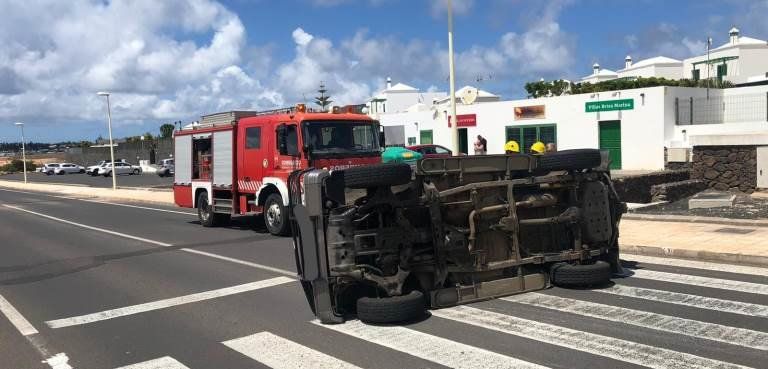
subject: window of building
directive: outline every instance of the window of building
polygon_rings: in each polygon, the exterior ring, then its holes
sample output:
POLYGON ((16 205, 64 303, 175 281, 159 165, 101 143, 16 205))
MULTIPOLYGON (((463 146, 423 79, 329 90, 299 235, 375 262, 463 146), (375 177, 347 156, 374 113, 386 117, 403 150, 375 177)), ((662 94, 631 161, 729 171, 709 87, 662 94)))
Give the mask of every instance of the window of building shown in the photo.
POLYGON ((433 142, 433 131, 431 130, 421 130, 420 133, 420 144, 424 145, 427 144, 432 144, 433 142))
POLYGON ((717 77, 720 79, 722 79, 722 77, 727 75, 727 64, 721 64, 717 66, 717 77))
POLYGON ((513 140, 517 141, 523 152, 527 152, 536 141, 540 141, 546 144, 549 143, 557 143, 556 134, 556 124, 546 124, 544 125, 536 125, 510 126, 506 127, 506 141, 513 140))
POLYGON ((259 149, 260 145, 261 127, 252 127, 246 129, 246 136, 245 149, 259 149))
POLYGON ((408 145, 415 145, 416 143, 416 137, 408 137, 407 142, 408 140, 408 145))
POLYGON ((698 81, 700 78, 700 70, 698 69, 693 69, 692 72, 692 78, 694 81, 698 81))

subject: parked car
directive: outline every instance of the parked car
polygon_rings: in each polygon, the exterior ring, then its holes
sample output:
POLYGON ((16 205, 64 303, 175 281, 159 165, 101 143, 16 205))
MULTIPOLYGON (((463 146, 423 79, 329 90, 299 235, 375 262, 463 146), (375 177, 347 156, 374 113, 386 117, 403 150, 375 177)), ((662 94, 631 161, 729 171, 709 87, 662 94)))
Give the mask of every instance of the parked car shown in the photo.
POLYGON ((452 156, 452 151, 448 149, 443 146, 432 144, 426 144, 422 145, 418 145, 410 146, 406 147, 407 149, 421 153, 425 158, 437 158, 448 157, 452 156))
POLYGON ((175 168, 174 159, 163 159, 160 164, 160 167, 157 172, 158 176, 162 177, 173 176, 175 173, 175 168))
POLYGON ((141 167, 132 165, 128 163, 120 162, 114 163, 114 169, 112 163, 107 163, 103 166, 99 167, 98 171, 98 175, 102 175, 109 178, 113 173, 118 175, 125 174, 132 175, 136 174, 137 175, 142 173, 141 167))
MULTIPOLYGON (((103 160, 98 163, 98 164, 90 166, 86 168, 86 173, 92 175, 90 176, 95 176, 99 174, 98 172, 100 167, 104 166, 106 164, 111 162, 111 160, 103 160)), ((120 162, 125 163, 125 159, 117 159, 116 162, 120 162)))
POLYGON ((61 165, 58 163, 48 163, 43 165, 43 167, 42 172, 48 175, 52 175, 56 172, 54 171, 61 165))
POLYGON ((54 169, 54 174, 60 175, 78 173, 85 173, 85 168, 76 164, 70 163, 62 163, 54 169))

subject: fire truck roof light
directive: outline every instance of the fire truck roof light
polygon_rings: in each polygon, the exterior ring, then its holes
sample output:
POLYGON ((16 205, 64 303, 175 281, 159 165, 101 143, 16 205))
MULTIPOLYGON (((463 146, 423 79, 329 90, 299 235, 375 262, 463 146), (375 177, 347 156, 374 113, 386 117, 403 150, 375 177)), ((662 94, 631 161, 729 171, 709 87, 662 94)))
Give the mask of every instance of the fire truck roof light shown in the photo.
POLYGON ((306 108, 305 104, 297 104, 296 107, 296 111, 300 113, 302 113, 306 112, 306 108))

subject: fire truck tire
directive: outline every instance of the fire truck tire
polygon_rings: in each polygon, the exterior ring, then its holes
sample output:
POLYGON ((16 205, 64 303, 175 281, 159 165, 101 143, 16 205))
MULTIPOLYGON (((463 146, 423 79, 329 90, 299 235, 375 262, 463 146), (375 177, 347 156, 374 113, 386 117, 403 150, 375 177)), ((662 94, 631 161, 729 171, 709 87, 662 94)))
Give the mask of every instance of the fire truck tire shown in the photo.
POLYGON ((598 261, 593 264, 576 264, 560 263, 554 264, 551 268, 551 277, 553 284, 562 287, 583 287, 604 285, 608 283, 612 274, 610 264, 604 261, 598 261))
POLYGON ((280 194, 275 193, 268 195, 263 208, 264 213, 263 215, 266 228, 272 235, 281 236, 287 235, 289 231, 288 212, 286 208, 283 204, 283 200, 280 194))
POLYGON ((206 192, 201 192, 198 197, 197 202, 198 217, 200 224, 204 227, 216 227, 226 223, 230 218, 229 214, 214 213, 212 207, 208 202, 208 196, 206 192))
POLYGON ((395 323, 414 320, 424 316, 426 313, 426 304, 424 296, 421 291, 413 291, 406 295, 380 298, 364 297, 357 300, 357 316, 363 322, 376 324, 395 323))
POLYGON ((546 154, 539 157, 538 169, 554 171, 587 169, 598 167, 601 163, 601 155, 599 150, 595 149, 573 149, 571 150, 565 150, 546 154))
POLYGON ((354 189, 361 189, 377 187, 384 187, 400 185, 410 182, 411 178, 411 169, 410 165, 403 163, 398 163, 394 164, 381 164, 352 167, 344 170, 343 175, 346 187, 354 189))

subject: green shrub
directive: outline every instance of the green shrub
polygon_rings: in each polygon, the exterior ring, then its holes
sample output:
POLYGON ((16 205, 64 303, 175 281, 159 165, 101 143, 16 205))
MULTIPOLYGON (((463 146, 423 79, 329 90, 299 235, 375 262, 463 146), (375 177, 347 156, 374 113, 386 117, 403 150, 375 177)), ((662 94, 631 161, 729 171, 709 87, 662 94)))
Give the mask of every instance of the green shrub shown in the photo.
MULTIPOLYGON (((10 163, 2 166, 0 166, 0 171, 7 172, 23 172, 24 168, 22 160, 17 159, 13 159, 10 163)), ((36 171, 37 165, 32 161, 27 159, 27 171, 36 171)))

